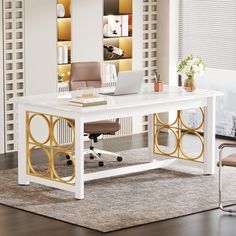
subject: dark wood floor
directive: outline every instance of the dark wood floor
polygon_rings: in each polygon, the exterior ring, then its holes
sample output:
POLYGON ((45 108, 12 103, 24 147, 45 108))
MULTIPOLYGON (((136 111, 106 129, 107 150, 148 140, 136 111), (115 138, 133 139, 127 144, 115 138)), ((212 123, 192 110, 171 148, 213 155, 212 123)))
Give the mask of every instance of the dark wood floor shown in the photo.
MULTIPOLYGON (((150 224, 146 225, 118 231, 106 234, 109 236, 187 236, 236 236, 236 215, 234 216, 222 213, 220 210, 214 210, 192 215, 150 224)), ((40 216, 6 206, 0 205, 0 236, 26 236, 31 235, 36 236, 40 235, 51 236, 72 236, 76 235, 85 236, 99 236, 104 234, 96 231, 87 229, 66 223, 40 216)), ((123 138, 119 138, 115 140, 104 140, 98 145, 102 148, 113 151, 117 151, 143 147, 147 146, 147 135, 135 135, 137 136, 123 138)), ((8 169, 17 167, 17 154, 10 154, 3 156, 0 155, 0 170, 8 169)))

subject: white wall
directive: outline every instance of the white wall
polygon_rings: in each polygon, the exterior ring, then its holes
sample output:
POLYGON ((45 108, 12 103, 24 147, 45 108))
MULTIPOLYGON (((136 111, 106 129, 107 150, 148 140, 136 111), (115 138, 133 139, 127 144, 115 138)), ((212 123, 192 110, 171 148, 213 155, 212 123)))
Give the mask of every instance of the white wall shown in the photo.
POLYGON ((158 31, 158 42, 159 40, 158 49, 158 53, 159 57, 158 64, 158 68, 161 75, 162 80, 167 84, 173 85, 177 85, 177 74, 176 70, 178 62, 178 42, 179 34, 178 36, 179 4, 179 0, 159 0, 159 9, 158 16, 159 20, 158 31))
MULTIPOLYGON (((179 0, 159 0, 158 19, 159 19, 158 32, 158 69, 162 79, 165 84, 174 85, 178 84, 177 68, 178 62, 178 40, 179 36, 178 33, 179 11, 179 0)), ((176 116, 175 112, 171 112, 167 114, 161 114, 161 119, 168 123, 176 116)))
POLYGON ((103 58, 103 37, 102 33, 103 25, 103 0, 72 0, 71 4, 72 26, 72 62, 89 61, 97 61, 102 62, 103 58))
MULTIPOLYGON (((5 136, 4 127, 4 93, 3 80, 3 31, 2 27, 3 23, 2 20, 3 22, 2 8, 0 8, 0 154, 3 153, 4 153, 4 140, 5 136)), ((2 0, 0 0, 0 6, 2 6, 2 0)))
POLYGON ((25 0, 25 71, 26 91, 26 95, 33 95, 41 93, 49 93, 58 91, 57 90, 57 27, 56 4, 56 0, 25 0))
MULTIPOLYGON (((139 70, 143 69, 143 19, 143 0, 133 0, 133 29, 132 29, 133 37, 132 46, 133 46, 132 53, 133 51, 132 69, 135 70, 139 70)), ((142 117, 136 116, 137 117, 133 117, 133 133, 139 133, 143 132, 143 126, 142 117)))
POLYGON ((133 0, 132 6, 133 8, 133 25, 132 29, 133 39, 132 43, 133 49, 132 48, 133 54, 132 66, 133 70, 139 70, 143 68, 143 17, 143 0, 133 0))

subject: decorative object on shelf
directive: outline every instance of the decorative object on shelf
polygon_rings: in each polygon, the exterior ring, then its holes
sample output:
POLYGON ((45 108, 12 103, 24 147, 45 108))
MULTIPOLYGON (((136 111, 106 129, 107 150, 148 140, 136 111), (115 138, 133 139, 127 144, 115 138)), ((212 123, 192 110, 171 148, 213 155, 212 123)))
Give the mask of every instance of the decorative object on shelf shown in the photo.
POLYGON ((57 5, 57 16, 58 18, 62 18, 65 17, 65 8, 63 4, 59 3, 57 5))
POLYGON ((178 69, 178 73, 185 76, 186 78, 185 82, 184 83, 184 89, 188 92, 192 92, 196 89, 195 80, 195 75, 197 75, 197 74, 201 76, 203 75, 206 69, 206 67, 204 63, 200 57, 195 57, 192 55, 189 56, 179 64, 178 69))
POLYGON ((113 30, 111 26, 112 25, 106 24, 105 23, 103 30, 104 37, 118 37, 116 31, 113 30))
POLYGON ((129 16, 127 15, 123 15, 121 16, 110 16, 106 17, 109 19, 107 21, 108 23, 104 25, 103 29, 103 33, 104 37, 111 37, 109 38, 116 37, 125 37, 129 36, 129 16))
POLYGON ((122 34, 122 22, 121 24, 122 19, 121 16, 118 16, 111 15, 107 16, 107 24, 104 25, 104 27, 103 32, 105 37, 120 37, 122 34))
POLYGON ((163 90, 163 83, 161 79, 160 78, 160 74, 156 71, 153 73, 155 74, 154 85, 154 91, 157 92, 162 92, 163 90))
POLYGON ((65 75, 62 73, 58 73, 58 82, 63 82, 64 78, 65 75))
POLYGON ((116 66, 114 64, 104 63, 103 68, 103 73, 104 71, 103 78, 103 83, 109 83, 116 82, 117 80, 117 73, 116 66))
POLYGON ((111 60, 114 59, 119 59, 123 57, 124 57, 125 53, 122 49, 116 47, 111 45, 108 46, 104 45, 106 59, 107 58, 111 60))

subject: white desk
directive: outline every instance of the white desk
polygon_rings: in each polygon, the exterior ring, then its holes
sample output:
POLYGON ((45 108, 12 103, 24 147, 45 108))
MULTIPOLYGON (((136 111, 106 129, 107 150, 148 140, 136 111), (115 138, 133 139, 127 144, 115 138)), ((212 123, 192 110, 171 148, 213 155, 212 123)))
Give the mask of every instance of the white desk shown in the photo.
MULTIPOLYGON (((77 93, 53 94, 18 98, 13 100, 18 104, 18 168, 18 183, 21 185, 27 185, 31 182, 37 183, 73 192, 75 193, 75 198, 80 199, 84 199, 84 185, 85 181, 114 176, 139 172, 163 167, 177 160, 203 168, 204 174, 213 174, 215 165, 215 107, 216 97, 224 94, 215 91, 197 90, 192 93, 185 92, 182 88, 172 87, 165 87, 164 92, 160 93, 153 93, 152 86, 146 87, 141 94, 112 97, 108 97, 108 104, 103 106, 99 106, 84 108, 68 105, 68 100, 71 96, 75 96, 77 93), (150 162, 148 163, 85 174, 84 169, 84 122, 90 122, 121 117, 140 116, 149 115, 149 154, 150 162), (202 107, 205 115, 204 124, 204 140, 202 140, 204 147, 202 151, 204 158, 203 162, 198 162, 198 159, 191 161, 180 158, 169 158, 179 152, 180 145, 178 143, 176 153, 159 158, 160 154, 158 154, 155 136, 158 130, 157 120, 154 116, 155 113, 159 113, 194 108, 198 108, 202 107), (56 144, 53 134, 53 126, 58 118, 63 119, 73 119, 75 122, 74 130, 75 134, 74 141, 71 146, 75 147, 74 168, 74 177, 60 178, 55 171, 53 165, 53 159, 56 152, 68 153, 70 147, 65 149, 56 144), (30 167, 30 148, 34 146, 48 150, 49 166, 47 173, 39 175, 30 167), (30 122, 35 116, 39 116, 47 121, 49 129, 49 138, 42 143, 39 143, 31 138, 30 133, 30 122)), ((175 129, 178 123, 169 126, 165 125, 166 128, 175 129)), ((181 129, 177 129, 176 134, 181 133, 181 129)), ((196 132, 191 129, 186 132, 196 132)), ((197 136, 200 132, 196 131, 197 136)))

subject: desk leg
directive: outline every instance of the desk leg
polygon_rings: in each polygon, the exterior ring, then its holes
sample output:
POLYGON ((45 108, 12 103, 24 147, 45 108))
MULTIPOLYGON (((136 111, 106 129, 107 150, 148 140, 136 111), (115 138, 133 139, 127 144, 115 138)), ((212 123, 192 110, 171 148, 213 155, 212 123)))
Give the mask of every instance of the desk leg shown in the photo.
POLYGON ((215 114, 216 110, 215 105, 216 107, 216 101, 215 97, 211 98, 208 98, 207 105, 207 107, 205 107, 205 117, 204 136, 204 174, 208 175, 210 174, 214 174, 215 170, 216 161, 215 150, 215 114))
POLYGON ((75 121, 75 198, 78 199, 84 199, 84 124, 83 120, 78 117, 75 121))
POLYGON ((152 114, 148 116, 148 150, 149 160, 151 163, 154 159, 154 115, 152 114))
POLYGON ((21 185, 28 185, 29 183, 29 181, 27 177, 27 155, 26 138, 27 140, 26 133, 26 112, 25 107, 23 104, 19 104, 18 107, 18 184, 21 185))

